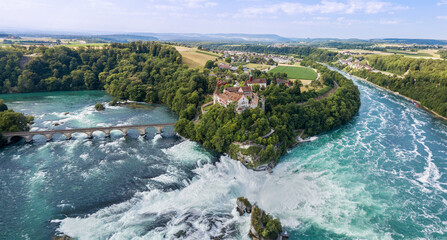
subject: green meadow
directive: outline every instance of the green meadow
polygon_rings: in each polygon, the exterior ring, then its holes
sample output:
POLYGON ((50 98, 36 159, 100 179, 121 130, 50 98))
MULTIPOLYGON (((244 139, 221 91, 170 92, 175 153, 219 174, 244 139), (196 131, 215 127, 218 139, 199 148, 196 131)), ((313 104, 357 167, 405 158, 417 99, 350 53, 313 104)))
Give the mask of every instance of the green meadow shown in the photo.
POLYGON ((317 74, 313 69, 304 67, 286 66, 278 66, 273 69, 269 72, 276 73, 287 73, 288 79, 292 79, 315 80, 317 78, 317 74))

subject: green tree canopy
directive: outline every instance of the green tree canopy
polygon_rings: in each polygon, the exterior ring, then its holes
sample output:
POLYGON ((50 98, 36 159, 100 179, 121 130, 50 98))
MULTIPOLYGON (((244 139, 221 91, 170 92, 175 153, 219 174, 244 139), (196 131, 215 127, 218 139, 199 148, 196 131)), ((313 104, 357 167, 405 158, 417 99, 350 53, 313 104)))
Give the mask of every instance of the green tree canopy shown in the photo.
POLYGON ((6 104, 5 104, 3 99, 0 99, 0 112, 2 112, 8 110, 8 108, 6 104))

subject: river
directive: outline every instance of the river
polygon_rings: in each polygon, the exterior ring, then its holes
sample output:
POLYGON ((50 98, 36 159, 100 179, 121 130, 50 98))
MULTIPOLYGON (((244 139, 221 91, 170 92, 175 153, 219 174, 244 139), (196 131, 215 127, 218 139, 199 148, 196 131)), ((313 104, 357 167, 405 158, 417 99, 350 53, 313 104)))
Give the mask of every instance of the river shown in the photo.
MULTIPOLYGON (((362 103, 359 113, 349 124, 314 138, 312 142, 299 145, 282 158, 272 173, 251 171, 227 157, 208 152, 195 143, 177 136, 168 128, 161 138, 151 129, 147 137, 139 137, 137 131, 129 133, 129 137, 122 138, 120 132, 112 132, 112 139, 105 139, 99 132, 92 141, 80 134, 70 141, 59 139, 46 143, 44 138, 36 138, 33 144, 17 143, 0 150, 0 239, 48 239, 56 233, 62 233, 81 239, 170 239, 181 237, 188 239, 207 239, 216 236, 228 239, 248 239, 249 216, 240 217, 235 210, 236 197, 244 196, 281 220, 292 239, 447 239, 447 124, 399 97, 354 79, 360 90, 362 103)), ((93 106, 98 101, 111 101, 104 92, 67 92, 61 93, 0 95, 12 109, 37 116, 32 130, 151 123, 173 122, 177 117, 164 106, 143 104, 139 108, 109 107, 103 112, 95 112, 93 106)))

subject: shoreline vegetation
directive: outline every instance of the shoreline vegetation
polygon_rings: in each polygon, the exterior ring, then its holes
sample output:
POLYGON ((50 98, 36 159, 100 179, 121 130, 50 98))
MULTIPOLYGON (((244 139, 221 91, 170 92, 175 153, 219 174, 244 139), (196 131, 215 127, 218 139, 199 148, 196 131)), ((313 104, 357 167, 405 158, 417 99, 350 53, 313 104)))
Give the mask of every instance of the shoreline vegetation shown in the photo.
POLYGON ((10 132, 29 131, 30 127, 28 126, 33 123, 35 117, 27 115, 21 113, 15 112, 11 108, 10 110, 1 98, 0 100, 0 148, 6 145, 7 143, 3 136, 2 132, 10 132))
POLYGON ((400 56, 369 56, 364 59, 363 58, 355 59, 351 58, 347 60, 353 62, 353 61, 360 62, 356 65, 366 66, 370 69, 360 69, 355 66, 348 66, 340 64, 339 62, 329 64, 331 65, 373 85, 397 95, 401 96, 409 101, 416 103, 419 107, 424 109, 440 119, 447 120, 447 80, 445 77, 447 73, 447 62, 442 60, 422 59, 411 59, 400 56))
POLYGON ((364 78, 355 75, 355 72, 346 71, 337 67, 336 68, 345 72, 360 80, 375 87, 388 92, 412 102, 417 103, 420 108, 422 108, 427 111, 434 116, 443 120, 447 121, 447 117, 445 117, 423 105, 422 104, 421 102, 417 100, 401 94, 399 92, 395 92, 389 89, 376 84, 364 78))

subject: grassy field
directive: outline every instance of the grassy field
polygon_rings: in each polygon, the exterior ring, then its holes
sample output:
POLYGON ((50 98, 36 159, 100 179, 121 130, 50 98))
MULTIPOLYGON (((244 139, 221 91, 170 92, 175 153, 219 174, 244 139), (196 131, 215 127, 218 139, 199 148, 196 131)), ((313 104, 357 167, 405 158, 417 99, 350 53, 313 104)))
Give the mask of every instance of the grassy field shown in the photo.
POLYGON ((215 57, 220 57, 220 55, 215 53, 209 52, 199 50, 195 51, 198 53, 207 55, 215 57))
POLYGON ((387 49, 387 51, 385 52, 389 53, 403 55, 407 57, 430 57, 428 58, 434 57, 436 57, 427 52, 423 52, 421 51, 415 52, 407 51, 397 50, 387 49))
POLYGON ((191 68, 198 68, 202 70, 203 69, 205 64, 208 60, 212 60, 213 61, 217 59, 217 57, 215 56, 209 55, 213 53, 210 53, 197 50, 197 48, 191 48, 179 46, 174 47, 179 51, 182 56, 182 63, 187 65, 191 68))
POLYGON ((288 78, 291 79, 313 80, 317 79, 317 73, 312 69, 303 67, 283 66, 277 66, 277 67, 271 70, 270 72, 275 73, 287 73, 288 78))
POLYGON ((245 65, 246 67, 259 70, 265 70, 269 68, 270 67, 272 66, 268 65, 260 64, 253 63, 249 63, 245 65))

